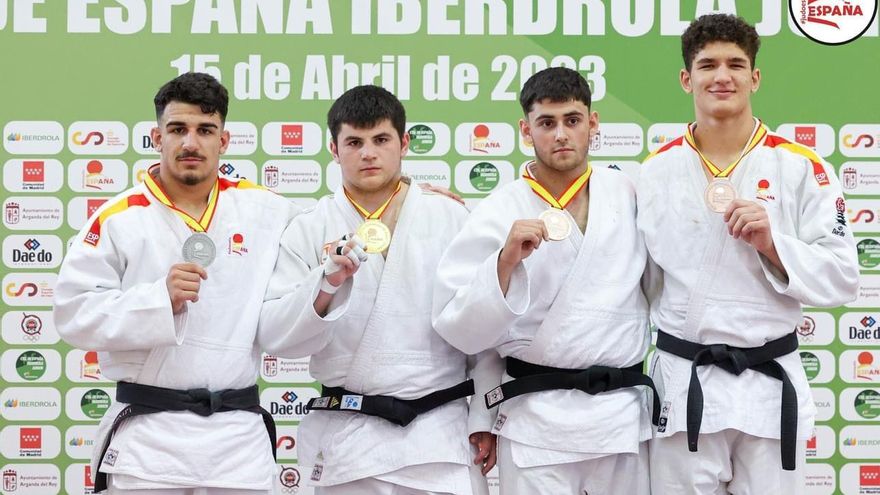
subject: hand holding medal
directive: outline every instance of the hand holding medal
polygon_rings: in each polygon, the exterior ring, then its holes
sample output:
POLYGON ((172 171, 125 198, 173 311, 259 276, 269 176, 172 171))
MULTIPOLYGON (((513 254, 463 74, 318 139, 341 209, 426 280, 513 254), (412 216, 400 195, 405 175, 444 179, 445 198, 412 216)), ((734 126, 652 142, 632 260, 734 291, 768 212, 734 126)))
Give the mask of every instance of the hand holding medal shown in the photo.
POLYGON ((718 167, 702 154, 696 144, 693 125, 689 125, 684 138, 697 154, 702 164, 713 178, 704 190, 704 200, 708 208, 715 213, 725 213, 730 205, 737 197, 737 192, 729 177, 737 166, 749 152, 759 145, 767 134, 767 130, 760 121, 756 120, 755 128, 737 160, 724 169, 718 167))
POLYGON ((398 182, 396 189, 391 195, 377 210, 370 212, 360 205, 345 191, 345 195, 358 212, 366 219, 357 229, 356 234, 363 242, 367 253, 380 253, 385 251, 389 246, 391 242, 392 234, 389 228, 381 221, 381 217, 402 187, 402 182, 398 182))
POLYGON ((545 225, 549 240, 557 241, 566 239, 571 233, 572 225, 569 215, 565 213, 565 208, 587 184, 592 172, 592 166, 588 163, 585 172, 574 180, 558 198, 554 197, 551 193, 532 176, 528 166, 526 166, 523 178, 537 195, 546 201, 551 206, 539 215, 539 218, 545 225))

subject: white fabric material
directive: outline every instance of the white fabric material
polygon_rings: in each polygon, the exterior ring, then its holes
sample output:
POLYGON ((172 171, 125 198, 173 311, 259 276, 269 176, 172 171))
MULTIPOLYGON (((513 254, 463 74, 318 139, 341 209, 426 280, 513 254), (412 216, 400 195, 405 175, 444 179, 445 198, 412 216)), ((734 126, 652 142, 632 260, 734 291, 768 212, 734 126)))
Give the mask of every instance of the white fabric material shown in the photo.
MULTIPOLYGON (((545 466, 528 467, 519 465, 512 453, 517 443, 505 438, 499 438, 498 461, 500 477, 500 495, 546 494, 599 495, 646 495, 650 494, 648 442, 640 442, 638 453, 612 454, 586 460, 545 466)), ((690 492, 680 491, 676 495, 690 492)))
MULTIPOLYGON (((439 264, 433 314, 436 331, 466 353, 496 348, 501 356, 512 356, 528 362, 562 368, 582 369, 594 365, 629 367, 643 360, 649 344, 647 304, 639 284, 647 260, 644 245, 636 228, 634 187, 625 175, 616 170, 594 169, 589 184, 589 215, 585 236, 566 212, 573 229, 568 240, 543 243, 515 269, 505 298, 497 280, 497 259, 515 219, 534 219, 549 206, 521 179, 504 186, 479 203, 439 264)), ((650 418, 645 389, 632 388, 594 395, 574 390, 552 390, 520 396, 501 404, 494 432, 516 442, 512 450, 518 465, 529 467, 586 460, 598 454, 637 453, 641 442, 651 437, 650 418)))
MULTIPOLYGON (((261 350, 255 346, 259 309, 277 254, 278 238, 297 210, 288 200, 262 189, 238 187, 222 180, 216 211, 207 233, 216 246, 217 257, 207 269, 208 279, 201 282, 198 303, 187 303, 186 312, 173 317, 165 280, 171 265, 183 262, 181 247, 192 232, 176 214, 158 200, 141 184, 108 201, 96 215, 128 196, 142 194, 151 202, 148 206, 132 206, 106 218, 97 247, 83 242, 92 221, 78 234, 62 265, 55 290, 54 317, 59 332, 66 342, 82 349, 98 351, 103 375, 110 379, 177 389, 207 388, 213 391, 242 388, 256 384, 261 350), (232 235, 241 233, 244 243, 233 250, 232 235)), ((119 453, 114 465, 102 465, 103 472, 127 474, 146 480, 192 486, 261 489, 271 488, 274 468, 268 437, 261 416, 250 412, 234 411, 204 417, 188 412, 168 412, 137 417, 123 424, 110 444, 119 453)), ((125 404, 114 403, 100 423, 95 445, 101 446, 112 422, 125 404)), ((97 473, 98 459, 93 459, 93 473, 97 473)))
POLYGON ((805 489, 806 443, 799 441, 796 456, 796 470, 787 472, 780 468, 780 440, 757 437, 733 430, 725 430, 720 432, 700 435, 699 452, 688 452, 686 432, 682 432, 650 441, 651 495, 726 495, 730 493, 738 495, 804 495, 805 489))
MULTIPOLYGON (((263 305, 261 327, 276 328, 285 336, 274 344, 291 350, 277 355, 294 358, 311 355, 310 374, 327 387, 341 387, 364 395, 388 395, 410 400, 457 384, 467 379, 468 357, 445 342, 431 327, 432 274, 443 250, 465 219, 466 209, 448 198, 423 192, 419 187, 409 187, 386 256, 371 254, 352 278, 344 282, 332 301, 327 315, 323 318, 314 313, 313 302, 323 274, 321 263, 323 244, 355 230, 363 220, 341 191, 321 199, 315 207, 298 216, 284 234, 279 259, 263 305)), ((382 475, 385 481, 395 482, 391 473, 405 467, 431 463, 444 463, 412 488, 470 495, 472 486, 466 468, 474 457, 468 442, 468 433, 490 430, 494 418, 481 401, 474 401, 469 417, 467 400, 458 400, 421 415, 404 428, 380 418, 350 412, 314 411, 303 420, 298 431, 298 460, 307 474, 318 464, 320 473, 309 482, 319 486, 337 485, 364 478, 382 475)), ((478 390, 497 386, 501 360, 481 359, 472 371, 478 390)))
POLYGON ((178 487, 142 480, 131 476, 115 474, 109 476, 107 495, 273 495, 274 490, 223 489, 214 487, 206 488, 198 488, 178 487))
MULTIPOLYGON (((731 179, 739 197, 762 204, 768 213, 775 246, 788 275, 787 279, 750 245, 729 235, 721 214, 712 213, 704 203, 704 189, 708 183, 696 152, 685 142, 677 141, 646 160, 642 167, 638 189, 639 227, 663 281, 662 289, 652 298, 651 319, 663 331, 681 339, 704 344, 722 343, 740 347, 757 347, 791 333, 801 320, 801 305, 838 306, 856 298, 859 275, 854 241, 846 222, 841 190, 833 168, 822 161, 815 167, 809 159, 782 146, 783 138, 771 133, 736 167, 731 179), (762 180, 769 182, 767 190, 758 190, 762 180)), ((731 428, 764 438, 780 438, 781 382, 749 369, 738 377, 712 365, 697 368, 704 396, 701 433, 711 433, 731 428)), ((667 426, 658 436, 667 436, 686 429, 686 401, 691 362, 658 350, 651 372, 667 410, 667 426)), ((778 358, 798 393, 798 439, 809 438, 816 411, 798 352, 778 358)))

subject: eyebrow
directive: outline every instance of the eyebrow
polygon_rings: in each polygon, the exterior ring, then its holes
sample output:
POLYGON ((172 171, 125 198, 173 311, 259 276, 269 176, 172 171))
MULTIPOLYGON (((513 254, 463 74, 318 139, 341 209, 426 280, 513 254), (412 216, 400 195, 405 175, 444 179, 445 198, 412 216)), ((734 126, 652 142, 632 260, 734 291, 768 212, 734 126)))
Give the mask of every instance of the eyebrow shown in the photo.
POLYGON ((349 142, 353 140, 373 139, 381 137, 390 137, 392 133, 386 132, 381 132, 381 133, 366 137, 357 135, 349 136, 344 139, 344 142, 349 142))
MULTIPOLYGON (((220 128, 216 124, 209 122, 205 122, 203 123, 199 123, 198 126, 200 128, 212 128, 216 129, 220 128)), ((165 124, 165 127, 180 126, 187 126, 186 122, 178 121, 170 121, 165 124)))
MULTIPOLYGON (((715 62, 719 60, 719 58, 709 57, 703 57, 694 61, 695 64, 715 62)), ((720 59, 726 60, 730 62, 735 62, 744 63, 748 61, 746 58, 735 56, 736 57, 722 58, 720 59)))
MULTIPOLYGON (((581 116, 585 115, 581 112, 576 110, 575 111, 571 111, 564 114, 563 117, 577 116, 581 116)), ((537 120, 548 118, 553 118, 557 117, 555 115, 547 114, 541 114, 535 117, 536 121, 537 120)))

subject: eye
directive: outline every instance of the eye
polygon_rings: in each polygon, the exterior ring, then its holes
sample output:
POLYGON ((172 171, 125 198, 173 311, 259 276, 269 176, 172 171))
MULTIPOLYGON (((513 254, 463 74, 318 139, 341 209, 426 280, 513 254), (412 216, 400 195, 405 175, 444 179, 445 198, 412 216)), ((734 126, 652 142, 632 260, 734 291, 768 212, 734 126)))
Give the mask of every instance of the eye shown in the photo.
POLYGON ((174 134, 183 134, 185 130, 185 128, 181 127, 174 127, 169 130, 169 133, 174 134))
POLYGON ((379 144, 384 144, 390 141, 391 140, 387 137, 383 136, 384 137, 380 137, 376 138, 376 143, 379 144))
POLYGON ((199 128, 199 133, 202 135, 211 135, 214 133, 212 128, 199 128))
POLYGON ((362 143, 358 140, 349 140, 346 145, 349 147, 353 147, 356 148, 360 146, 361 144, 362 143))
POLYGON ((581 121, 582 120, 578 117, 570 117, 567 121, 569 125, 574 126, 580 123, 581 121))
POLYGON ((549 120, 542 120, 544 121, 540 121, 538 124, 540 127, 549 128, 553 126, 553 121, 549 120))

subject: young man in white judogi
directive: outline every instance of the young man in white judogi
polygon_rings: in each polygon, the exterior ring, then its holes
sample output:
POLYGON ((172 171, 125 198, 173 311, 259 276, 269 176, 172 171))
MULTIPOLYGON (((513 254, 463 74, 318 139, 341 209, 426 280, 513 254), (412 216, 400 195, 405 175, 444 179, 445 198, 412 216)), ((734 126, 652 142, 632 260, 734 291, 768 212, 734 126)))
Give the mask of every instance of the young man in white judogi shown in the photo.
MULTIPOLYGON (((310 402, 311 411, 299 426, 298 456, 318 494, 448 494, 465 495, 487 493, 485 474, 494 464, 494 436, 488 432, 494 419, 480 400, 472 401, 470 411, 465 397, 473 393, 473 385, 467 381, 469 357, 442 340, 431 325, 433 274, 442 252, 463 223, 467 213, 463 206, 445 196, 426 193, 401 176, 401 161, 409 147, 404 107, 392 94, 377 86, 361 86, 344 93, 333 105, 328 114, 332 153, 342 170, 342 186, 298 217, 285 232, 277 265, 264 302, 260 326, 285 332, 285 337, 265 345, 296 349, 285 357, 311 356, 310 372, 323 385, 321 398, 310 402), (471 453, 467 438, 477 449, 471 453)), ((479 385, 481 376, 497 379, 498 370, 482 369, 499 363, 485 358, 471 370, 479 385)))
POLYGON ((661 271, 662 289, 652 303, 652 318, 658 329, 657 351, 651 374, 663 396, 662 417, 650 450, 653 495, 739 493, 804 494, 805 441, 812 433, 815 409, 792 331, 801 320, 801 305, 832 307, 851 301, 857 296, 858 270, 854 241, 847 224, 843 196, 833 168, 807 148, 776 135, 751 113, 750 96, 758 89, 762 74, 754 65, 760 41, 754 28, 735 16, 714 13, 695 20, 681 37, 685 67, 681 72, 681 87, 693 94, 696 119, 682 136, 654 153, 643 163, 638 190, 639 222, 651 257, 661 271))
POLYGON ((501 405, 493 431, 499 435, 498 459, 501 494, 637 494, 648 493, 647 442, 651 435, 649 402, 644 386, 650 383, 641 370, 649 342, 647 304, 640 285, 647 255, 636 225, 635 188, 625 174, 611 169, 592 169, 587 158, 591 136, 599 129, 598 114, 590 109, 590 89, 583 77, 571 69, 553 68, 538 72, 524 85, 520 99, 525 116, 520 122, 523 137, 534 145, 536 160, 528 166, 522 179, 498 189, 477 206, 439 264, 433 312, 436 330, 460 350, 471 354, 493 348, 506 360, 505 384, 485 395, 488 406, 501 405))
MULTIPOLYGON (((129 495, 256 495, 272 493, 274 474, 274 427, 271 416, 260 408, 257 387, 260 351, 256 343, 260 305, 276 259, 281 233, 297 211, 290 201, 245 181, 233 182, 218 178, 219 157, 229 144, 229 132, 224 130, 228 99, 226 89, 209 75, 188 73, 162 86, 155 98, 158 126, 151 136, 161 156, 158 164, 150 168, 144 182, 114 197, 95 213, 74 241, 62 265, 55 291, 54 318, 63 340, 81 349, 98 350, 103 376, 118 381, 114 403, 100 423, 92 463, 96 490, 129 495)), ((260 338, 273 342, 272 334, 260 338)))

